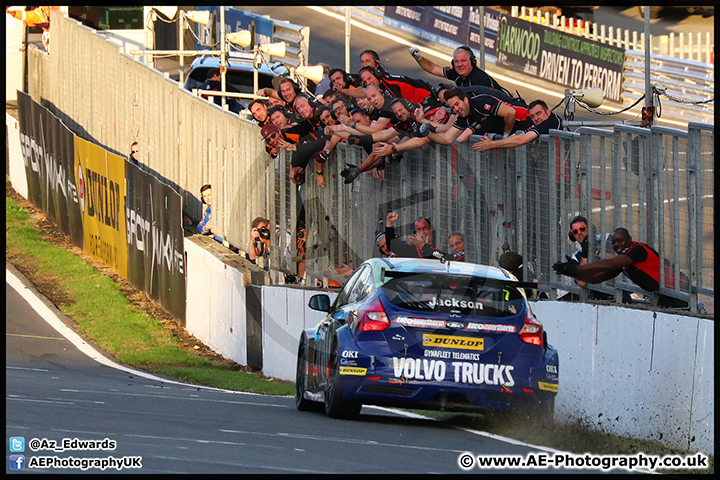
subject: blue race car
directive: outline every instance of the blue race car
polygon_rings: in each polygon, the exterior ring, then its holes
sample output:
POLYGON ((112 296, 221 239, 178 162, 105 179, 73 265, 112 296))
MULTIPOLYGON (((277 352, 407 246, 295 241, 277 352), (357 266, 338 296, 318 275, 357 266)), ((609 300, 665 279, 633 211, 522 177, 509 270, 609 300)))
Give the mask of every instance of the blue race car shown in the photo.
POLYGON ((299 410, 321 410, 323 406, 327 415, 336 418, 350 418, 359 415, 362 404, 456 411, 490 410, 502 411, 518 407, 531 409, 551 416, 558 387, 558 353, 548 342, 542 325, 532 312, 521 283, 511 274, 502 268, 457 262, 441 262, 435 259, 375 258, 364 262, 346 284, 332 304, 328 295, 318 294, 310 298, 309 307, 327 313, 327 317, 315 327, 302 332, 299 342, 296 382, 296 405, 299 410))

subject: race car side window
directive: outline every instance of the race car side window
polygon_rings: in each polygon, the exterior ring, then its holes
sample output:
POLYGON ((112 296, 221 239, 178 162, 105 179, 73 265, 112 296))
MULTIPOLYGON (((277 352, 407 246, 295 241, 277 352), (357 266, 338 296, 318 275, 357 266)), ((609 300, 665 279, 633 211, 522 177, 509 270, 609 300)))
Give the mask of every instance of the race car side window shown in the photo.
POLYGON ((349 300, 350 293, 354 290, 356 284, 363 274, 364 270, 368 268, 363 266, 350 278, 338 296, 337 296, 332 308, 333 311, 336 311, 348 304, 353 302, 349 300))
POLYGON ((362 271, 359 274, 357 281, 350 292, 348 298, 348 303, 354 303, 363 300, 367 296, 370 291, 372 286, 370 280, 371 274, 370 276, 371 270, 369 267, 364 267, 362 271))

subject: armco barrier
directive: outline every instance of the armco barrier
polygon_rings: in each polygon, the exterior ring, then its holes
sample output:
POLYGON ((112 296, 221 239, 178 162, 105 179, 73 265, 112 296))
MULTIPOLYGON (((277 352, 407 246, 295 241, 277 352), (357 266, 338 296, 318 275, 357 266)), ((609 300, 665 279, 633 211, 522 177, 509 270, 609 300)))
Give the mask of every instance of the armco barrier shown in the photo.
MULTIPOLYGON (((612 306, 595 306, 576 303, 545 301, 532 303, 533 310, 544 325, 550 342, 560 352, 560 386, 554 415, 558 422, 579 422, 593 428, 633 438, 658 441, 675 447, 714 454, 714 324, 711 320, 612 306)), ((230 266, 231 256, 208 251, 200 243, 209 242, 209 249, 214 241, 195 236, 186 238, 188 292, 196 292, 187 303, 187 323, 190 333, 226 357, 244 365, 247 357, 245 286, 256 267, 241 267, 242 273, 230 266)), ((307 307, 309 297, 320 291, 316 289, 265 285, 261 287, 262 369, 265 375, 287 381, 294 381, 297 343, 301 331, 320 323, 324 315, 307 307)))

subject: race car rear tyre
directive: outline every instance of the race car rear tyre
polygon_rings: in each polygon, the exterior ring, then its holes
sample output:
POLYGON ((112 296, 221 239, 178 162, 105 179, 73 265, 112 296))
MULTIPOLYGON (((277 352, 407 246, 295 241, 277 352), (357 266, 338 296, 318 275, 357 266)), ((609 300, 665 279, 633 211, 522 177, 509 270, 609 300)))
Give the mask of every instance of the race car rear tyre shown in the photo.
POLYGON ((325 411, 327 416, 333 418, 343 418, 347 419, 356 418, 361 410, 362 404, 358 402, 348 401, 343 399, 343 392, 339 372, 339 356, 336 351, 332 359, 327 383, 325 393, 325 411))
POLYGON ((295 400, 296 408, 300 411, 322 411, 323 407, 322 403, 312 401, 305 398, 304 397, 307 367, 307 355, 305 346, 301 345, 299 349, 298 354, 296 377, 296 389, 295 400))

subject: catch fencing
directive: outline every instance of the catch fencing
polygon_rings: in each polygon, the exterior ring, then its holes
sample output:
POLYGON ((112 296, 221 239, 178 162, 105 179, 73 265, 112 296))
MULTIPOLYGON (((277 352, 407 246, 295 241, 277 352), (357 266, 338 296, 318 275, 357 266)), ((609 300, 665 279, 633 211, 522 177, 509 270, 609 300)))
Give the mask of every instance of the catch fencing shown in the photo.
MULTIPOLYGON (((431 218, 437 247, 447 250, 447 234, 458 230, 466 235, 467 261, 495 264, 505 242, 524 259, 524 279, 539 282, 538 292, 554 297, 559 289, 586 296, 585 290, 552 272, 551 265, 576 248, 567 240, 568 221, 576 214, 587 216, 599 237, 599 248, 591 250, 591 260, 606 254, 604 236, 619 226, 627 227, 634 239, 652 245, 680 274, 661 292, 690 301, 694 309, 699 295, 713 297, 714 260, 713 237, 713 125, 689 124, 687 132, 659 127, 644 129, 618 125, 611 131, 582 127, 576 133, 556 131, 532 145, 480 153, 471 149, 471 142, 408 152, 399 164, 388 165, 383 186, 367 173, 348 187, 338 173, 347 163, 359 165, 365 156, 361 147, 339 147, 325 168, 325 189, 316 186, 313 166, 308 169, 306 183, 299 188, 288 180, 289 158, 284 152, 275 160, 266 154, 257 126, 179 88, 177 83, 118 51, 118 47, 79 23, 52 12, 51 53, 29 50, 28 89, 32 97, 56 114, 77 135, 126 157, 132 141, 139 141, 142 167, 172 186, 182 195, 184 213, 196 223, 200 218, 199 188, 206 183, 213 184, 213 232, 245 250, 253 217, 267 216, 279 230, 268 267, 274 271, 296 272, 299 259, 294 247, 285 252, 287 245, 295 245, 296 222, 304 205, 307 228, 306 264, 309 278, 325 279, 334 277, 334 266, 358 263, 378 254, 373 240, 388 211, 399 211, 400 217, 395 229, 405 238, 418 216, 431 218)), ((593 288, 609 292, 638 289, 620 277, 593 288)))
MULTIPOLYGON (((505 243, 523 257, 524 280, 538 282, 538 294, 554 299, 567 292, 587 300, 588 290, 553 272, 552 264, 572 254, 580 246, 568 240, 569 222, 576 214, 587 217, 591 226, 589 262, 615 255, 607 238, 616 227, 627 227, 633 239, 654 246, 669 267, 660 271, 660 293, 687 301, 695 313, 699 296, 713 297, 714 254, 713 239, 713 126, 691 123, 686 131, 654 126, 650 129, 619 125, 613 131, 582 126, 577 132, 552 131, 538 141, 517 148, 475 152, 468 143, 407 152, 400 163, 387 166, 383 185, 367 172, 347 186, 339 174, 346 164, 360 165, 366 155, 360 147, 340 147, 324 170, 325 188, 316 186, 313 166, 308 169, 304 195, 305 219, 307 224, 306 267, 309 277, 342 280, 334 274, 334 267, 344 264, 356 266, 366 258, 380 256, 374 241, 376 232, 384 229, 386 213, 397 210, 396 230, 405 241, 418 217, 428 217, 433 225, 435 246, 449 252, 448 236, 453 232, 464 233, 467 261, 495 265, 505 243)), ((288 195, 276 202, 275 220, 292 235, 303 195, 288 195)), ((622 291, 651 295, 620 275, 591 289, 613 295, 620 301, 622 291)), ((289 172, 289 156, 280 155, 278 172, 289 172)), ((284 234, 281 247, 296 244, 284 234)))

